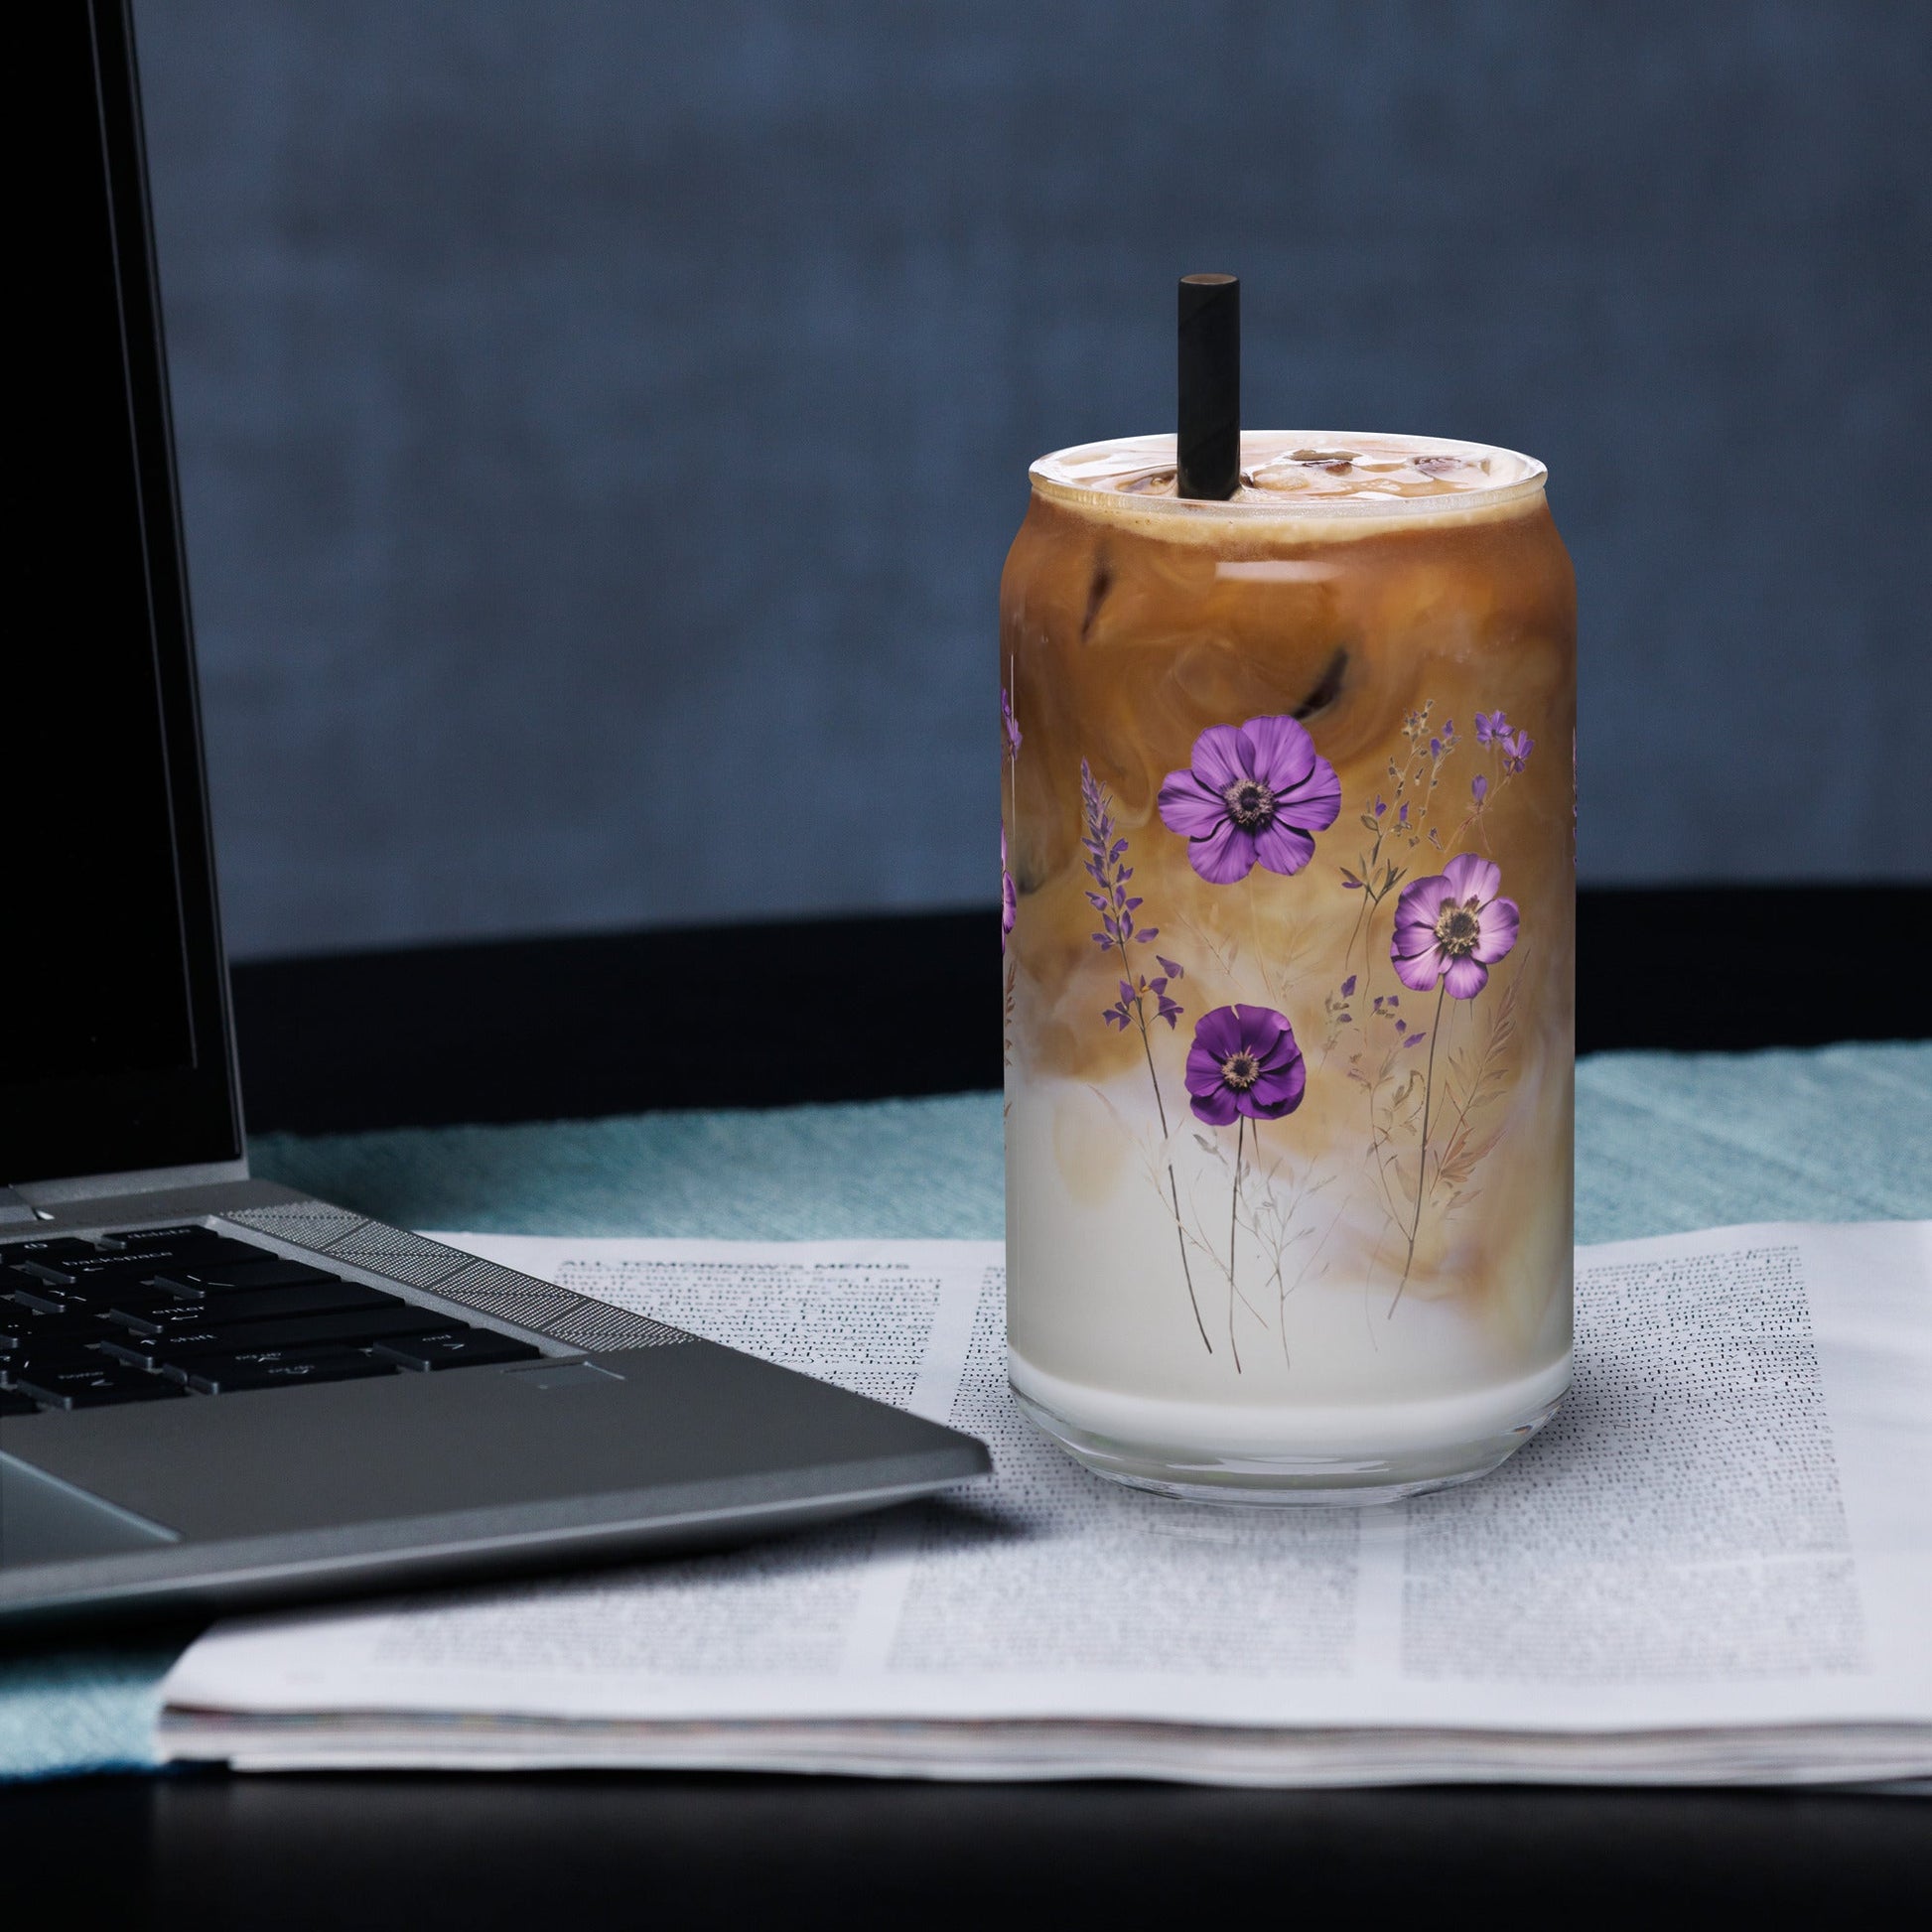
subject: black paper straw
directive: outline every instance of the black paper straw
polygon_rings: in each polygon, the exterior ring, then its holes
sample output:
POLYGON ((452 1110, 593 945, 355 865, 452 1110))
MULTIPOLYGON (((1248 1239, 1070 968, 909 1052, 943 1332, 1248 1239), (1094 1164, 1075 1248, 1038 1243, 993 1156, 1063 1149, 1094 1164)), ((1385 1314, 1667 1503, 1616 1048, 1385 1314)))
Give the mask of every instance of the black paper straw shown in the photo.
POLYGON ((1176 491, 1183 498, 1228 499, 1238 488, 1240 456, 1240 335, 1238 278, 1222 274, 1195 274, 1182 277, 1178 283, 1176 491))

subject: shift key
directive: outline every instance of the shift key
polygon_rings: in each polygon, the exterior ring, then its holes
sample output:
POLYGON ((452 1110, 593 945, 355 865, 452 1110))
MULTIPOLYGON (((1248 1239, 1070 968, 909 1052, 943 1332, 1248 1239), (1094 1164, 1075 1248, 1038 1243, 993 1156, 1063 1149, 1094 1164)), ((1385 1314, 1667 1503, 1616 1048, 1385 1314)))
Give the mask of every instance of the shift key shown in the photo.
POLYGON ((227 1327, 278 1318, 286 1319, 355 1311, 405 1308, 400 1298, 356 1283, 331 1279, 312 1286, 231 1293, 217 1298, 167 1301, 146 1306, 117 1298, 108 1304, 111 1319, 146 1335, 163 1336, 205 1326, 227 1327))
POLYGON ((451 1325, 451 1316, 400 1303, 392 1309, 359 1311, 269 1321, 257 1321, 212 1332, 195 1340, 170 1341, 153 1349, 158 1362, 170 1364, 217 1353, 244 1359, 260 1352, 334 1344, 356 1345, 398 1335, 445 1330, 451 1325))
POLYGON ((143 1312, 114 1306, 110 1324, 98 1338, 98 1344, 120 1358, 150 1367, 210 1349, 229 1351, 246 1345, 273 1315, 279 1328, 292 1319, 349 1312, 378 1313, 407 1308, 400 1298, 355 1285, 336 1282, 326 1290, 279 1290, 233 1297, 214 1304, 177 1299, 143 1312))

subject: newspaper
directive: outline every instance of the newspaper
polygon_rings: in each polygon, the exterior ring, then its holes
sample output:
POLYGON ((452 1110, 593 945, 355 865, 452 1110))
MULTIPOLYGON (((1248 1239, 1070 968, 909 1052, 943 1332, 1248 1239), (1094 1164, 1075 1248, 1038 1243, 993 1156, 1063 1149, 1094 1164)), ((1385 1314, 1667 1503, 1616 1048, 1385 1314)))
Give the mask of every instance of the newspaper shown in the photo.
POLYGON ((971 1432, 992 1448, 996 1475, 940 1500, 731 1553, 328 1613, 222 1622, 190 1649, 168 1680, 160 1734, 165 1754, 258 1769, 376 1767, 702 1767, 966 1777, 1132 1776, 1282 1785, 1499 1779, 1609 1782, 1915 1781, 1932 1764, 1932 1223, 1766 1224, 1578 1250, 1578 1381, 1555 1422, 1496 1473, 1464 1486, 1378 1508, 1227 1509, 1169 1502, 1090 1477, 1020 1420, 1005 1391, 1003 1251, 992 1243, 739 1243, 437 1237, 971 1432))

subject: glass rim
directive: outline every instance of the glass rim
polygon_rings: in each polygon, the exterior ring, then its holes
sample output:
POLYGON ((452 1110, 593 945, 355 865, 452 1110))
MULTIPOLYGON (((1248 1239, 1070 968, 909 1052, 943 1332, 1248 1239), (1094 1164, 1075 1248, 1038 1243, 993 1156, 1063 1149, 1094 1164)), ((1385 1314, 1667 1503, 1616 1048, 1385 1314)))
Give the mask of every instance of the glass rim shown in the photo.
POLYGON ((1472 441, 1390 432, 1286 431, 1243 430, 1243 479, 1251 475, 1246 448, 1249 437, 1266 437, 1273 443, 1348 448, 1364 442, 1397 442, 1419 453, 1506 459, 1521 472, 1506 481, 1421 496, 1302 496, 1271 493, 1263 498, 1200 499, 1124 490, 1069 472, 1109 454, 1128 459, 1112 476, 1156 475, 1175 469, 1175 436, 1170 433, 1101 439, 1047 453, 1028 466, 1032 485, 1039 492, 1117 515, 1270 522, 1381 519, 1481 514, 1543 495, 1548 478, 1548 466, 1522 452, 1472 441))

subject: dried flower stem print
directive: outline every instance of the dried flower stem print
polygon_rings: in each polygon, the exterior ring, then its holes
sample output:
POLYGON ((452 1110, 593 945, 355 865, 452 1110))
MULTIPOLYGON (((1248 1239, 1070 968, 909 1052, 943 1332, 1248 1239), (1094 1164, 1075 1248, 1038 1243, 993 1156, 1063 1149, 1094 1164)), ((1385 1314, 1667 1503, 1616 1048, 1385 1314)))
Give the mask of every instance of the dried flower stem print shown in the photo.
MULTIPOLYGON (((1117 835, 1111 800, 1083 759, 1081 768, 1084 868, 1095 885, 1085 896, 1100 915, 1102 929, 1091 936, 1103 952, 1118 952, 1125 976, 1119 983, 1120 999, 1103 1013, 1103 1021, 1124 1033, 1131 1023, 1138 1030, 1151 1082, 1164 1147, 1171 1133, 1153 1053, 1146 1005, 1150 995, 1157 1003, 1156 1017, 1173 1030, 1183 1011, 1169 993, 1169 985, 1184 976, 1181 966, 1157 955, 1160 976, 1152 980, 1136 972, 1130 945, 1154 941, 1159 928, 1138 926, 1136 916, 1144 900, 1127 893, 1133 870, 1126 862, 1129 841, 1117 835)), ((1193 1282, 1173 1161, 1167 1167, 1170 1199, 1189 1305, 1204 1348, 1213 1353, 1193 1282)))
MULTIPOLYGON (((1172 1213, 1190 1311, 1204 1349, 1214 1355, 1200 1293, 1226 1279, 1226 1351, 1237 1375, 1245 1372, 1240 1320, 1279 1329, 1284 1366, 1291 1366, 1287 1304, 1344 1223, 1383 1228, 1364 1288, 1397 1275, 1385 1317, 1395 1316, 1424 1250, 1424 1230, 1473 1197, 1477 1170, 1503 1137, 1490 1109, 1509 1091, 1518 979, 1488 1003, 1487 1021, 1454 1052, 1444 1033, 1457 1006, 1475 1002, 1518 939, 1521 919, 1493 861, 1453 849, 1468 832, 1487 836, 1482 815, 1527 763, 1534 742, 1499 712, 1477 714, 1476 752, 1493 765, 1470 781, 1470 808, 1447 840, 1435 820, 1446 767, 1463 747, 1452 719, 1436 724, 1427 701, 1402 721, 1403 748, 1386 761, 1384 784, 1358 815, 1367 840, 1357 867, 1339 867, 1342 890, 1359 894, 1358 908, 1311 1035, 1317 1067, 1339 1058, 1367 1107, 1366 1168, 1338 1189, 1318 1240, 1303 1210, 1339 1175, 1311 1165, 1298 1174, 1282 1152, 1264 1151, 1260 1127, 1300 1108, 1311 1072, 1287 1010, 1302 964, 1269 955, 1260 903, 1309 867, 1340 807, 1340 782, 1299 722, 1282 716, 1209 727, 1196 738, 1188 767, 1169 773, 1157 800, 1162 824, 1187 843, 1187 859, 1221 910, 1177 917, 1199 969, 1233 989, 1257 981, 1268 1003, 1218 1005, 1196 1020, 1182 1073, 1201 1159, 1174 1144, 1155 1047, 1159 1022, 1176 1032, 1181 963, 1157 952, 1150 977, 1137 950, 1161 936, 1143 915, 1113 798, 1084 759, 1080 770, 1086 896, 1101 921, 1091 939, 1121 973, 1104 1024, 1141 1041, 1161 1139, 1147 1155, 1148 1177, 1172 1213), (1399 989, 1374 993, 1369 972, 1384 943, 1399 989), (1402 997, 1437 994, 1427 1027, 1413 1028, 1402 997), (1417 854, 1434 858, 1442 870, 1415 879, 1417 854), (1383 906, 1393 908, 1386 940, 1377 938, 1383 906), (1235 1127, 1231 1151, 1217 1136, 1235 1127)), ((1003 691, 1007 759, 1016 756, 1020 735, 1003 691)), ((1129 1117, 1096 1088, 1112 1115, 1132 1134, 1129 1117)))
POLYGON ((1271 1009, 1238 1005, 1213 1010, 1198 1021, 1186 1064, 1185 1082, 1194 1115, 1209 1126, 1237 1125, 1229 1219, 1228 1254, 1228 1337, 1235 1371, 1242 1372, 1234 1319, 1238 1277, 1237 1250, 1244 1143, 1248 1123, 1285 1118, 1300 1106, 1307 1087, 1307 1065, 1286 1016, 1271 1009))
POLYGON ((1429 1133, 1436 1058, 1447 998, 1471 1002, 1489 980, 1489 967, 1512 951, 1521 926, 1516 902, 1500 896, 1500 870, 1494 863, 1466 854, 1450 859, 1443 874, 1411 883, 1399 900, 1390 951, 1396 974, 1413 991, 1425 991, 1433 984, 1439 994, 1423 1095, 1414 1212, 1407 1233, 1407 1252, 1402 1277, 1388 1311, 1392 1318, 1411 1275, 1427 1191, 1429 1133))

